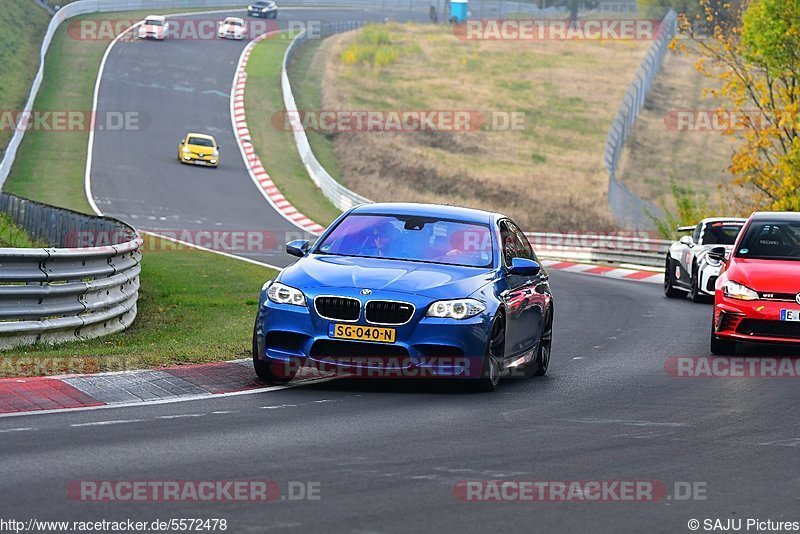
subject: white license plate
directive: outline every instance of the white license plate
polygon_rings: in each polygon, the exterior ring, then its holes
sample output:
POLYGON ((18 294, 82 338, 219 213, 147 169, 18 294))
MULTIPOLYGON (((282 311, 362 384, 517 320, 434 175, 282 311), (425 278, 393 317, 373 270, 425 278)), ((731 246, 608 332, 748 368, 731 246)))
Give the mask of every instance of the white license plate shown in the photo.
POLYGON ((782 309, 780 319, 782 321, 787 321, 800 322, 800 310, 792 310, 782 309))

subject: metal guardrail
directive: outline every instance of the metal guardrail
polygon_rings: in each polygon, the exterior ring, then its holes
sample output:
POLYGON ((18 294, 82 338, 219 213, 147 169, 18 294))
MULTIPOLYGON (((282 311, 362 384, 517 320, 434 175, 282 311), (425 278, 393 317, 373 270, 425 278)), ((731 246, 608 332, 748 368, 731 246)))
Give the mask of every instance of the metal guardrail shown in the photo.
POLYGON ((538 256, 543 258, 588 263, 628 265, 662 270, 671 241, 653 238, 646 232, 636 232, 632 235, 580 233, 557 233, 525 232, 538 256))
MULTIPOLYGON (((281 78, 281 83, 284 101, 284 106, 291 124, 296 146, 301 159, 311 179, 336 208, 345 211, 360 204, 369 203, 369 199, 350 190, 333 178, 317 159, 310 145, 301 121, 292 119, 298 117, 298 112, 287 70, 288 64, 296 49, 307 40, 307 32, 304 30, 295 37, 287 48, 283 60, 281 78)), ((343 22, 325 25, 320 28, 318 37, 326 37, 334 34, 352 30, 362 27, 364 22, 343 22)))
POLYGON ((20 345, 60 342, 92 338, 124 330, 136 318, 142 240, 131 226, 110 218, 89 216, 2 193, 0 197, 0 211, 29 233, 34 240, 49 246, 41 248, 0 248, 0 348, 5 349, 20 345))
POLYGON ((659 72, 665 55, 676 31, 677 15, 671 8, 660 25, 659 34, 649 50, 625 96, 608 133, 604 154, 604 163, 609 177, 608 200, 612 213, 619 224, 626 228, 645 229, 653 229, 655 225, 653 218, 662 219, 666 216, 662 209, 641 198, 619 181, 616 172, 623 148, 632 131, 636 119, 644 104, 653 82, 659 72))

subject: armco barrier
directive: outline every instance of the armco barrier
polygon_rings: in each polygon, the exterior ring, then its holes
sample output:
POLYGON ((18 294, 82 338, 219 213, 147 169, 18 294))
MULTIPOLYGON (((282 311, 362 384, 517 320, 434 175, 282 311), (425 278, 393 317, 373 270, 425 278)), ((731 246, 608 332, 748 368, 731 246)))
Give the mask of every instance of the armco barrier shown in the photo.
POLYGON ((666 240, 650 238, 645 232, 642 236, 634 235, 628 236, 624 235, 579 233, 568 234, 559 233, 525 232, 538 256, 543 258, 584 263, 625 265, 650 268, 657 270, 663 269, 665 257, 671 242, 666 240))
POLYGON ((142 241, 133 228, 115 219, 89 216, 38 203, 4 193, 0 197, 0 211, 25 230, 38 242, 48 244, 47 248, 0 248, 0 349, 40 342, 49 343, 92 338, 120 331, 128 327, 136 318, 141 255, 139 248, 142 241), (80 248, 81 244, 98 244, 80 248))
MULTIPOLYGON (((292 125, 297 150, 310 178, 330 201, 340 210, 345 211, 357 205, 370 202, 370 200, 348 189, 333 178, 317 159, 312 150, 302 124, 298 121, 292 125)), ((297 108, 287 70, 289 61, 295 51, 307 38, 307 32, 304 30, 294 38, 287 48, 284 56, 282 68, 281 81, 285 109, 288 117, 297 116, 297 108)), ((355 29, 363 26, 364 22, 342 22, 322 26, 319 37, 325 37, 338 33, 355 29)))

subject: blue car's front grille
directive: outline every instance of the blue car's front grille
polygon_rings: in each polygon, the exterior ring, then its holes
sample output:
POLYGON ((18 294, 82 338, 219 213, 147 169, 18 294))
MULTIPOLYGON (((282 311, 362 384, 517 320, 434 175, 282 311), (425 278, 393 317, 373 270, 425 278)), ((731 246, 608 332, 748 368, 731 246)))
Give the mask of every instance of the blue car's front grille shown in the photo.
POLYGON ((408 357, 408 352, 403 346, 380 343, 356 342, 334 340, 318 340, 311 346, 310 356, 315 359, 338 360, 348 360, 354 358, 390 358, 404 360, 408 357))
POLYGON ((391 301, 372 300, 366 304, 366 320, 371 323, 375 324, 396 325, 400 325, 409 321, 413 315, 414 311, 414 306, 410 303, 391 301))
POLYGON ((325 319, 347 321, 355 321, 359 319, 361 304, 359 300, 353 298, 329 296, 319 296, 314 299, 315 308, 318 314, 325 319))

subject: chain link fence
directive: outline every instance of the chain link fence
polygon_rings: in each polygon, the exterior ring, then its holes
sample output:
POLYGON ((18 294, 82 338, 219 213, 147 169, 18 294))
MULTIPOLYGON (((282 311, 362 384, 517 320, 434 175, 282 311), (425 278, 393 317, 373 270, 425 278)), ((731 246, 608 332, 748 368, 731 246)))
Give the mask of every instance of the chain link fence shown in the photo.
POLYGON ((634 124, 644 104, 653 82, 658 74, 670 43, 675 36, 677 20, 676 11, 670 10, 660 26, 659 35, 650 48, 625 96, 608 133, 604 154, 604 164, 609 176, 608 199, 612 213, 619 224, 626 228, 643 229, 649 230, 655 228, 655 220, 663 219, 666 215, 662 209, 641 198, 617 179, 616 172, 623 148, 633 129, 634 124))

